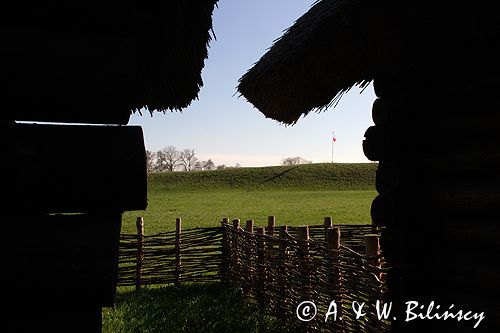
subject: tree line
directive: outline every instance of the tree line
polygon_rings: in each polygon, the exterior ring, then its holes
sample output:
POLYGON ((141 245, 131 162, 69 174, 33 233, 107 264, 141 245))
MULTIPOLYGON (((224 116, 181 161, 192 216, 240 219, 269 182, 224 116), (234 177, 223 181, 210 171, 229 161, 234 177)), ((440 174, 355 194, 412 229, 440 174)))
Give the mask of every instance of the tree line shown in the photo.
MULTIPOLYGON (((229 168, 237 168, 242 167, 238 163, 233 167, 224 165, 226 164, 216 165, 211 159, 205 160, 201 160, 195 155, 195 150, 190 148, 179 150, 175 147, 171 145, 155 152, 148 150, 146 152, 147 169, 148 173, 155 172, 191 171, 219 170, 229 168)), ((313 162, 299 157, 288 157, 283 159, 281 164, 285 166, 304 164, 310 164, 313 162)))
MULTIPOLYGON (((146 150, 146 155, 147 169, 148 173, 155 172, 191 171, 200 171, 230 168, 224 164, 216 165, 211 159, 205 160, 201 160, 195 155, 195 150, 190 148, 179 150, 173 146, 168 146, 155 152, 146 150)), ((241 167, 237 163, 235 167, 241 167)))

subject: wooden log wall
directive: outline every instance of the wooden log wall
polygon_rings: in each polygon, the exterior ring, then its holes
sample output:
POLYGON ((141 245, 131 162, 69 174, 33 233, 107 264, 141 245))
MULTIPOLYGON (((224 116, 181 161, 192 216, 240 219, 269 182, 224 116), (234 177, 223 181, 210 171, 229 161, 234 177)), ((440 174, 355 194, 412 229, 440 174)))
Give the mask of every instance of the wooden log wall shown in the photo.
MULTIPOLYGON (((378 98, 373 104, 372 115, 375 125, 366 131, 363 147, 366 156, 371 160, 379 162, 376 178, 376 188, 379 194, 373 201, 371 209, 372 220, 376 225, 385 227, 382 232, 381 247, 387 261, 393 267, 388 277, 388 298, 396 303, 401 314, 404 319, 405 302, 414 300, 424 305, 434 301, 447 309, 452 303, 457 310, 484 312, 487 318, 474 331, 492 332, 493 327, 500 327, 497 315, 500 311, 498 303, 500 271, 492 256, 496 256, 500 238, 499 222, 500 212, 500 121, 499 104, 488 82, 474 82, 457 80, 439 87, 430 83, 427 74, 414 73, 403 75, 379 75, 374 82, 375 92, 378 98)), ((391 325, 394 332, 419 332, 430 329, 445 332, 469 332, 474 324, 452 320, 416 320, 409 322, 398 320, 391 325)))

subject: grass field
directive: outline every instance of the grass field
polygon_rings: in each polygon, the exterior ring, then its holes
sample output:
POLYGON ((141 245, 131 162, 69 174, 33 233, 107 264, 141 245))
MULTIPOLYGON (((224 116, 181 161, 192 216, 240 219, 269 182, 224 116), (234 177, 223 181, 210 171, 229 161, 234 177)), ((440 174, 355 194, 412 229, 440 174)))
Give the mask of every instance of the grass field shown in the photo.
MULTIPOLYGON (((135 221, 137 216, 144 216, 146 235, 175 229, 175 217, 183 218, 183 228, 218 226, 222 217, 246 219, 254 219, 258 225, 265 225, 268 215, 276 215, 278 225, 288 225, 321 224, 324 216, 332 216, 335 223, 363 224, 370 223, 369 211, 371 202, 375 196, 374 184, 376 164, 316 164, 285 167, 243 168, 212 171, 161 173, 151 174, 148 178, 148 207, 146 211, 126 212, 123 217, 122 233, 135 233, 135 221)), ((127 288, 119 288, 115 309, 103 309, 103 331, 111 333, 150 332, 292 332, 274 319, 259 312, 254 304, 245 303, 239 292, 218 284, 203 284, 199 285, 166 286, 159 288, 147 288, 137 293, 127 288)))
POLYGON ((256 305, 245 302, 240 292, 219 283, 197 284, 146 289, 138 292, 132 291, 121 291, 117 296, 115 309, 103 309, 103 333, 124 333, 135 332, 162 333, 191 332, 218 333, 223 332, 240 333, 262 332, 260 333, 274 332, 278 333, 293 332, 293 330, 283 325, 274 318, 260 313, 256 305))
POLYGON ((332 216, 336 224, 363 224, 370 223, 369 211, 371 202, 376 194, 374 190, 374 179, 376 164, 317 164, 282 167, 244 168, 195 172, 152 173, 148 180, 148 207, 146 211, 126 212, 123 218, 122 233, 135 233, 135 220, 137 216, 145 216, 145 233, 150 234, 174 229, 175 218, 180 217, 183 221, 183 228, 217 226, 222 217, 246 219, 254 219, 258 225, 265 223, 268 215, 275 215, 278 224, 297 225, 322 223, 323 216, 332 216))

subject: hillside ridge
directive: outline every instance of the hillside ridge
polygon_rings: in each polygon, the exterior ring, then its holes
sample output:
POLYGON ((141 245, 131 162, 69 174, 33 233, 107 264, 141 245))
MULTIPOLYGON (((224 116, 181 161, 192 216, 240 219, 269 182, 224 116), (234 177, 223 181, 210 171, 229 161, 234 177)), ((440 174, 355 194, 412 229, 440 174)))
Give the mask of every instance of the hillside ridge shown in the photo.
POLYGON ((373 190, 375 186, 375 175, 377 163, 319 163, 285 166, 227 168, 222 170, 179 172, 170 172, 152 173, 148 175, 148 187, 172 191, 179 191, 204 190, 208 191, 223 190, 261 190, 265 189, 282 190, 292 189, 297 190, 373 190))

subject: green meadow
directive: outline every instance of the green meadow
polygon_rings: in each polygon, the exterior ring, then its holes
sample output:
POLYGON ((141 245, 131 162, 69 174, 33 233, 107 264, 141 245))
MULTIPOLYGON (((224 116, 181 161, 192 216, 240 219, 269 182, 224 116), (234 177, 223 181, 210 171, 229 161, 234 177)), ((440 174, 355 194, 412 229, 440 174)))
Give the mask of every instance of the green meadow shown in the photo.
POLYGON ((144 216, 146 235, 175 229, 175 218, 182 218, 184 228, 217 226, 223 217, 238 218, 242 220, 254 219, 259 226, 265 224, 269 215, 276 215, 277 225, 291 225, 320 224, 325 216, 331 216, 336 224, 365 224, 370 223, 369 211, 371 202, 375 196, 374 182, 376 163, 362 163, 358 164, 310 164, 306 165, 252 168, 240 168, 209 171, 152 173, 148 178, 148 208, 144 211, 126 212, 123 217, 122 233, 135 233, 135 221, 137 216, 144 216))
MULTIPOLYGON (((175 218, 182 218, 184 228, 218 226, 223 217, 255 220, 257 225, 265 225, 268 215, 275 215, 278 225, 304 225, 322 224, 324 216, 331 216, 336 224, 370 224, 370 204, 376 194, 374 188, 376 163, 359 164, 322 164, 253 168, 240 168, 210 171, 153 173, 148 176, 148 208, 144 211, 126 212, 123 217, 122 233, 136 233, 135 221, 137 216, 144 216, 146 235, 175 229, 175 218)), ((179 286, 165 286, 145 288, 138 292, 125 288, 118 289, 115 307, 103 309, 103 332, 265 332, 294 332, 291 328, 260 312, 255 304, 246 302, 239 292, 219 283, 211 284, 187 284, 179 286)))

